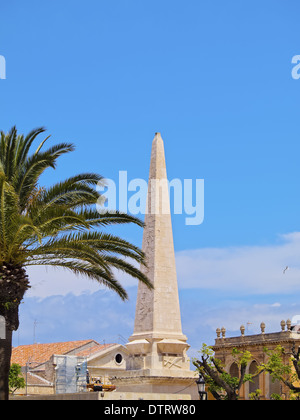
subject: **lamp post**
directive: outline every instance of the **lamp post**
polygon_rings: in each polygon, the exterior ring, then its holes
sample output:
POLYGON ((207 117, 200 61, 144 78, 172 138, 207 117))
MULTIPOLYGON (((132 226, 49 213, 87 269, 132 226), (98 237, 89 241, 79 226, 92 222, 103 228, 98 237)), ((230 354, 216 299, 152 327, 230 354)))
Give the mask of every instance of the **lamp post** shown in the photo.
POLYGON ((208 395, 206 391, 205 390, 205 381, 202 375, 200 374, 199 373, 199 377, 197 381, 196 382, 200 399, 201 400, 207 400, 208 395))

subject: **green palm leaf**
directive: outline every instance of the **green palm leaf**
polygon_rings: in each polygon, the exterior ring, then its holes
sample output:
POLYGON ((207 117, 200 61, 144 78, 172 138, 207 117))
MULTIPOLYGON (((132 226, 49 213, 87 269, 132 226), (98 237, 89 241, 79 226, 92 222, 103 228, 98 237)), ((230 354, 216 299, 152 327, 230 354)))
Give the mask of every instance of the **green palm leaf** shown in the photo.
POLYGON ((138 247, 119 237, 100 230, 113 225, 132 223, 142 227, 144 223, 137 218, 117 211, 113 213, 104 210, 98 213, 96 205, 101 203, 101 197, 96 190, 97 184, 105 185, 104 177, 94 173, 78 174, 47 188, 40 185, 40 176, 49 168, 55 169, 59 157, 75 149, 71 143, 61 143, 44 150, 45 144, 49 140, 49 136, 42 140, 32 154, 31 149, 36 138, 45 132, 44 128, 33 129, 27 136, 19 135, 14 126, 9 133, 0 132, 0 267, 5 264, 25 266, 36 265, 56 265, 93 279, 116 291, 122 299, 127 296, 116 277, 116 270, 120 270, 152 287, 148 279, 134 264, 144 264, 144 255, 138 247))

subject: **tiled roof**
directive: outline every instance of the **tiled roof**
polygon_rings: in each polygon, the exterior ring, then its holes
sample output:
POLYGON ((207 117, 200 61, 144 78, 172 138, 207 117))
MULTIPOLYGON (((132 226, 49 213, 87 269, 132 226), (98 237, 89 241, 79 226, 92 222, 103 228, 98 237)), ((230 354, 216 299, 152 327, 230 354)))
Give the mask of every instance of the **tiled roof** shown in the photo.
POLYGON ((12 353, 11 363, 16 363, 22 366, 26 366, 26 362, 32 362, 33 366, 43 363, 49 360, 53 354, 62 355, 67 354, 77 349, 76 354, 80 352, 82 347, 84 348, 81 350, 86 350, 85 345, 90 344, 92 348, 95 347, 100 350, 102 346, 93 340, 80 340, 78 341, 74 341, 54 343, 43 344, 23 345, 13 348, 12 353))
POLYGON ((78 356, 83 357, 89 357, 95 353, 96 353, 105 349, 107 349, 113 346, 115 346, 115 344, 106 344, 104 345, 96 345, 96 346, 85 349, 77 353, 76 351, 76 355, 78 356))

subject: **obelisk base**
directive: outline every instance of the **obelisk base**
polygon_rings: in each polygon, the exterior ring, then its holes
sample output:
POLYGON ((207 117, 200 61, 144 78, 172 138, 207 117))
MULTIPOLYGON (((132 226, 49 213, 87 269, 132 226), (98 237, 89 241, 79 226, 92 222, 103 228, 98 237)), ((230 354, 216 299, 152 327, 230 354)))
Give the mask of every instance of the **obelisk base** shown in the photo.
POLYGON ((116 391, 119 392, 142 393, 149 394, 149 393, 158 394, 180 394, 190 396, 190 400, 198 400, 199 398, 196 382, 198 377, 196 372, 188 371, 178 371, 176 376, 174 370, 168 372, 158 371, 152 371, 148 369, 127 371, 118 373, 118 377, 111 378, 111 382, 116 386, 116 391))
POLYGON ((198 393, 196 383, 198 376, 197 372, 190 370, 190 361, 186 353, 189 346, 186 341, 186 337, 182 334, 174 335, 165 334, 165 338, 158 332, 141 334, 133 334, 126 345, 128 352, 128 356, 126 360, 126 370, 122 372, 118 372, 117 376, 110 380, 117 388, 117 392, 124 392, 164 394, 183 394, 188 396, 192 399, 198 399, 198 393))

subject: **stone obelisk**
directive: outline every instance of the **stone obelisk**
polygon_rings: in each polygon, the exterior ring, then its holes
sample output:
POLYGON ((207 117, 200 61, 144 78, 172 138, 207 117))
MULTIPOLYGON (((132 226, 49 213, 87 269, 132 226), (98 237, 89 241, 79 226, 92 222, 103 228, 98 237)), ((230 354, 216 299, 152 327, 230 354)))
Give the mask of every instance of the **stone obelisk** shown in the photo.
POLYGON ((145 220, 145 225, 142 248, 146 256, 147 267, 141 268, 151 281, 154 286, 154 290, 150 290, 143 283, 139 284, 137 300, 134 332, 129 341, 133 341, 140 338, 150 340, 172 338, 186 342, 186 336, 182 332, 175 257, 174 249, 167 174, 163 141, 160 133, 156 133, 152 147, 145 220))
POLYGON ((117 390, 123 390, 151 392, 175 393, 183 389, 192 394, 195 390, 188 389, 189 385, 193 388, 195 373, 190 370, 190 363, 185 351, 190 347, 187 343, 187 338, 182 331, 175 258, 170 207, 169 192, 163 140, 160 133, 156 133, 152 144, 152 148, 145 219, 145 224, 142 248, 145 253, 147 266, 142 266, 141 269, 153 283, 154 289, 150 289, 140 282, 138 288, 134 331, 126 346, 129 354, 126 369, 114 382, 117 386, 117 390))

